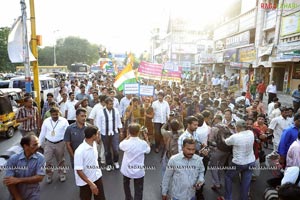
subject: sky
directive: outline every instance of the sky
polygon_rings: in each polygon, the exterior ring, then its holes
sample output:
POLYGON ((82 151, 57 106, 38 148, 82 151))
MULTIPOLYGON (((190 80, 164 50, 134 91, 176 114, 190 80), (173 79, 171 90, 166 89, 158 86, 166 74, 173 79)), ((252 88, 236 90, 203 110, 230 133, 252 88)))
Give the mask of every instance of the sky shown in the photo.
MULTIPOLYGON (((93 44, 102 44, 111 52, 119 53, 130 52, 139 53, 149 49, 150 45, 151 30, 155 27, 159 27, 163 23, 170 12, 179 16, 183 16, 196 21, 206 23, 212 21, 217 17, 217 13, 221 13, 230 0, 188 0, 184 1, 180 0, 83 0, 35 0, 36 31, 38 35, 42 35, 43 46, 53 46, 56 39, 63 38, 70 36, 76 36, 87 40, 93 44)), ((11 27, 13 23, 21 14, 21 9, 20 0, 0 0, 0 27, 11 27)), ((25 0, 27 7, 27 16, 30 17, 29 0, 25 0)))

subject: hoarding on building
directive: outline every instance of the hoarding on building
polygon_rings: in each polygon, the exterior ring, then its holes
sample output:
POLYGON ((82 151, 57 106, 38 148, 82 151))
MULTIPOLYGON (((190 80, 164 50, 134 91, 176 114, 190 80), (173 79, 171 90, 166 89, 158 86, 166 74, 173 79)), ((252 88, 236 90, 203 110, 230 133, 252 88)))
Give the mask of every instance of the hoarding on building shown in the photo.
POLYGON ((236 62, 237 60, 237 49, 232 49, 230 50, 226 50, 224 53, 224 62, 236 62))
POLYGON ((231 37, 227 38, 226 37, 226 42, 225 44, 226 48, 230 48, 246 45, 250 43, 250 31, 246 31, 246 32, 241 33, 231 37))
POLYGON ((284 17, 282 17, 282 21, 281 30, 280 36, 284 36, 297 33, 300 33, 300 11, 299 11, 295 13, 284 17))

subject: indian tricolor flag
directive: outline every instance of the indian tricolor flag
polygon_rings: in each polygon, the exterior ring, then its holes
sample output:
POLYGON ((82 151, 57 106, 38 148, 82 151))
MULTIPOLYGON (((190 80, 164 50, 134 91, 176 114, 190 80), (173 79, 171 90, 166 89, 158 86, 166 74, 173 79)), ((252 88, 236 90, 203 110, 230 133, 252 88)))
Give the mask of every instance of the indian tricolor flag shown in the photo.
POLYGON ((127 83, 135 83, 137 82, 135 74, 135 72, 132 68, 132 64, 128 64, 116 77, 115 79, 114 86, 118 91, 120 91, 124 89, 124 84, 127 83))

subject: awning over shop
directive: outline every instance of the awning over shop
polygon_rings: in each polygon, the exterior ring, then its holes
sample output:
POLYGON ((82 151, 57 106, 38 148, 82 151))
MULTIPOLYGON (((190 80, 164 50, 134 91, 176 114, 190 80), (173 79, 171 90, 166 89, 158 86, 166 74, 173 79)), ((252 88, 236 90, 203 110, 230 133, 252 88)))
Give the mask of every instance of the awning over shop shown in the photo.
POLYGON ((277 59, 272 61, 272 63, 277 63, 292 62, 300 62, 300 57, 293 57, 295 58, 283 59, 277 59))

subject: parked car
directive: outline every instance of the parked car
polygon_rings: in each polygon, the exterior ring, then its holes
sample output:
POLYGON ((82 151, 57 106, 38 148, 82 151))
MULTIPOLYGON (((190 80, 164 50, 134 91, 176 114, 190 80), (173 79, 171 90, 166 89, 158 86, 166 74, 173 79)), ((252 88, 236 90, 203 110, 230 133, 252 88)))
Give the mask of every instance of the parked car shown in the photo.
MULTIPOLYGON (((41 97, 45 100, 47 99, 47 95, 50 91, 55 97, 58 95, 60 88, 57 79, 50 77, 40 75, 42 76, 39 76, 40 85, 40 89, 41 97)), ((21 77, 16 77, 11 79, 9 84, 9 88, 19 88, 23 90, 25 90, 25 76, 19 76, 21 77)), ((31 77, 32 92, 33 91, 38 92, 33 89, 33 77, 31 77)))
POLYGON ((0 88, 9 88, 9 84, 10 80, 1 80, 0 83, 0 88))

